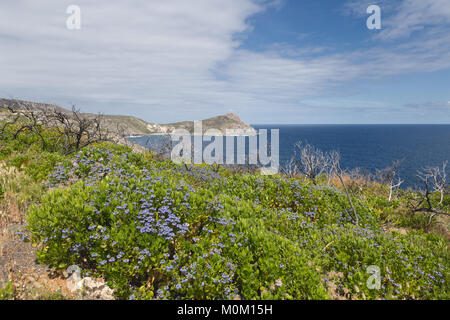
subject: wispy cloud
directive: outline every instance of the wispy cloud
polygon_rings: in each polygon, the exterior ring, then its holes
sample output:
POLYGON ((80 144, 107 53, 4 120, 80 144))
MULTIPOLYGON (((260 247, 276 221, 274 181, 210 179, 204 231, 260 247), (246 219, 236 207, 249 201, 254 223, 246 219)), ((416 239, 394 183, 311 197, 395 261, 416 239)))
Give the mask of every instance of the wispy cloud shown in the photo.
POLYGON ((402 106, 406 109, 411 110, 430 111, 435 110, 442 111, 446 111, 450 112, 450 101, 434 101, 436 102, 416 103, 409 103, 402 106))
POLYGON ((152 111, 171 110, 176 113, 191 103, 206 108, 207 101, 214 99, 221 86, 210 71, 220 62, 227 59, 240 44, 235 36, 249 31, 248 17, 265 9, 267 1, 235 0, 226 1, 210 0, 185 1, 181 0, 159 1, 137 0, 130 2, 100 0, 95 2, 84 0, 77 1, 82 13, 82 28, 78 31, 66 30, 66 8, 73 1, 38 1, 26 0, 20 1, 8 0, 0 2, 0 28, 6 35, 0 43, 0 66, 1 70, 0 85, 5 93, 66 102, 90 102, 90 105, 109 104, 111 110, 101 110, 107 112, 121 112, 132 109, 135 114, 146 113, 146 118, 151 120, 152 111))
POLYGON ((427 28, 436 31, 437 26, 439 30, 444 25, 450 25, 450 4, 448 0, 349 0, 342 6, 341 13, 349 15, 353 15, 359 17, 369 17, 366 11, 369 5, 379 5, 382 10, 382 31, 376 36, 380 39, 387 40, 395 40, 408 38, 415 32, 424 30, 427 28))
POLYGON ((437 12, 436 2, 442 4, 442 0, 411 0, 397 1, 383 31, 374 39, 372 48, 335 53, 327 48, 311 46, 303 48, 282 43, 274 44, 265 51, 254 52, 242 49, 241 45, 252 28, 248 18, 264 11, 279 8, 283 1, 241 0, 177 0, 159 1, 137 0, 130 2, 100 0, 96 1, 80 0, 76 2, 82 9, 82 30, 70 31, 65 28, 66 9, 73 1, 3 0, 0 6, 0 94, 67 105, 73 102, 92 112, 121 113, 133 114, 151 121, 165 122, 186 119, 197 119, 233 109, 250 121, 264 119, 264 115, 283 112, 306 116, 307 107, 300 102, 310 98, 351 94, 348 84, 363 80, 378 80, 391 75, 450 69, 450 37, 444 13, 450 6, 446 4, 433 28, 424 36, 386 46, 384 40, 407 35, 406 25, 417 31, 421 22, 416 13, 426 10, 428 16, 434 19, 437 12), (400 26, 394 23, 406 16, 408 22, 400 26), (408 14, 398 11, 411 2, 408 14), (424 7, 419 2, 435 3, 424 7))
POLYGON ((381 7, 383 13, 390 13, 397 8, 399 4, 402 0, 349 0, 344 2, 342 6, 339 11, 341 14, 348 15, 352 15, 358 17, 366 17, 368 16, 367 12, 367 8, 371 5, 377 5, 381 7))
POLYGON ((400 3, 396 9, 396 13, 383 20, 384 29, 380 34, 380 38, 387 40, 392 40, 402 38, 407 38, 417 31, 423 30, 427 27, 435 32, 436 27, 442 28, 443 25, 450 26, 450 3, 446 0, 405 0, 400 3))

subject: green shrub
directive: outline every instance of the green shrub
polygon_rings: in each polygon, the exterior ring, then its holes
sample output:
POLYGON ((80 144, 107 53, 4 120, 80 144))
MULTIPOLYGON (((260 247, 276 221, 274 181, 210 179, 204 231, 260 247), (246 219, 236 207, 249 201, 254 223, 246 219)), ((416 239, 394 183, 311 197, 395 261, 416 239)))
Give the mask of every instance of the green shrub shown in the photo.
POLYGON ((406 235, 385 233, 380 225, 386 208, 395 209, 400 203, 388 204, 378 196, 355 197, 354 202, 361 221, 359 228, 350 223, 348 201, 339 189, 309 186, 297 180, 246 174, 234 174, 222 169, 217 170, 209 166, 178 166, 166 161, 156 161, 151 156, 131 153, 129 149, 104 144, 86 149, 60 163, 48 178, 49 192, 29 212, 28 219, 33 241, 43 245, 38 254, 39 261, 61 269, 77 263, 85 273, 105 277, 120 298, 155 299, 232 299, 236 297, 247 299, 324 299, 339 296, 347 298, 447 298, 449 268, 448 241, 439 236, 418 231, 406 235), (367 289, 367 267, 371 265, 379 266, 383 278, 380 290, 367 289))

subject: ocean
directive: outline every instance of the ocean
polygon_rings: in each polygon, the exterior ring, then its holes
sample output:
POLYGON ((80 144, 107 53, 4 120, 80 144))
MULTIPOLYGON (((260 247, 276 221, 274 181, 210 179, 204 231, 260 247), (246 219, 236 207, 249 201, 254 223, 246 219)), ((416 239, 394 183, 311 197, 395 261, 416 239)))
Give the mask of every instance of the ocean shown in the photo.
MULTIPOLYGON (((295 142, 302 140, 324 151, 338 150, 341 154, 343 168, 351 169, 358 168, 374 173, 377 168, 381 169, 387 167, 395 160, 404 159, 398 171, 399 176, 404 180, 403 188, 410 187, 414 188, 420 185, 415 172, 425 166, 441 166, 443 161, 450 160, 450 125, 280 125, 272 124, 270 125, 251 125, 256 129, 279 129, 280 164, 284 164, 293 156, 295 142)), ((134 142, 147 147, 154 142, 155 136, 147 136, 129 139, 134 142)))

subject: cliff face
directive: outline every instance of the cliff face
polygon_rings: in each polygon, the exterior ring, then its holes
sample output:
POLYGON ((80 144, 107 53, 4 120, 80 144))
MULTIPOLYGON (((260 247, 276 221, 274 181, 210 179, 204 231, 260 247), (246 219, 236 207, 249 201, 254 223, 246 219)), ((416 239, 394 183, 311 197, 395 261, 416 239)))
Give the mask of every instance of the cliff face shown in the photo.
MULTIPOLYGON (((177 129, 184 129, 188 131, 192 134, 194 133, 194 121, 188 121, 165 124, 161 124, 149 123, 136 117, 119 115, 104 115, 104 125, 111 131, 117 130, 118 126, 122 129, 124 134, 130 136, 136 136, 154 134, 168 134, 172 133, 177 129)), ((252 135, 257 132, 249 125, 244 122, 234 113, 227 114, 202 120, 202 133, 210 129, 217 129, 224 135, 252 135)), ((3 117, 1 108, 14 105, 19 107, 24 106, 54 110, 55 109, 69 113, 72 112, 64 108, 54 105, 16 100, 4 99, 0 99, 0 120, 3 117)), ((89 113, 81 113, 86 117, 93 117, 96 115, 89 113)))
MULTIPOLYGON (((249 125, 242 121, 237 114, 233 113, 228 113, 228 114, 206 119, 201 121, 203 135, 207 130, 214 129, 218 130, 224 135, 252 135, 256 133, 256 130, 249 125)), ((194 121, 185 121, 181 122, 159 125, 160 124, 149 124, 148 129, 154 133, 169 134, 173 132, 178 129, 183 129, 189 131, 192 135, 194 132, 194 121)))
MULTIPOLYGON (((148 123, 136 117, 131 116, 113 115, 103 115, 103 126, 111 132, 117 132, 119 126, 125 135, 145 135, 151 133, 147 127, 148 123)), ((10 107, 17 108, 34 108, 44 110, 55 110, 66 113, 70 115, 72 111, 56 105, 43 103, 23 101, 19 100, 3 99, 0 98, 0 119, 5 116, 6 112, 2 112, 2 108, 10 107)), ((89 118, 97 116, 96 114, 88 113, 81 113, 81 116, 89 118)))

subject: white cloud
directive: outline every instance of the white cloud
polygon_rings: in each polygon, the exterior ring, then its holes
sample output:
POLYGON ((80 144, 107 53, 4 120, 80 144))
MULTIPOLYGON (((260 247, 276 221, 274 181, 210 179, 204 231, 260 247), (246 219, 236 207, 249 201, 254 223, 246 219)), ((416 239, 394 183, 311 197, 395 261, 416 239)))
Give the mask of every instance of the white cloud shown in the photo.
POLYGON ((405 0, 398 6, 395 14, 383 20, 383 30, 380 34, 380 38, 389 40, 408 37, 416 31, 422 30, 427 26, 432 28, 439 25, 450 24, 450 2, 447 0, 405 0))
MULTIPOLYGON (((16 97, 62 104, 76 103, 85 110, 138 115, 146 120, 159 122, 201 118, 227 112, 230 108, 242 115, 244 119, 271 119, 271 114, 290 113, 305 116, 309 109, 299 110, 300 101, 316 96, 345 94, 342 90, 343 85, 363 79, 380 79, 389 75, 450 69, 450 33, 437 28, 427 33, 428 38, 420 37, 388 48, 376 40, 372 49, 361 49, 339 54, 327 54, 327 48, 317 47, 300 48, 287 45, 274 45, 265 52, 253 52, 239 47, 246 33, 251 31, 248 18, 271 7, 278 8, 282 1, 232 0, 168 0, 164 1, 136 0, 130 2, 103 0, 77 0, 82 12, 82 28, 79 32, 66 30, 66 9, 73 1, 3 0, 0 5, 0 96, 12 95, 16 97)), ((413 10, 407 16, 409 21, 418 21, 413 10)), ((431 17, 437 9, 427 7, 431 17)), ((398 27, 398 35, 402 34, 403 27, 398 27)), ((416 10, 423 10, 423 6, 415 6, 416 10)))
POLYGON ((221 85, 211 72, 218 63, 228 58, 239 44, 235 36, 248 30, 247 18, 264 9, 262 1, 242 0, 199 0, 191 1, 177 0, 159 1, 137 0, 130 2, 101 0, 95 1, 80 0, 76 3, 81 7, 82 28, 79 32, 66 30, 66 8, 73 1, 38 1, 26 0, 20 1, 8 0, 0 2, 0 74, 0 86, 5 93, 43 99, 74 101, 109 102, 126 103, 131 106, 148 105, 146 118, 151 119, 151 109, 181 108, 187 103, 197 104, 201 99, 203 109, 210 98, 214 98, 221 85))
POLYGON ((399 0, 347 0, 343 5, 340 10, 341 13, 345 15, 353 15, 359 17, 368 17, 367 8, 371 5, 377 5, 381 7, 382 11, 382 17, 386 13, 390 12, 394 9, 396 5, 398 5, 399 0))

